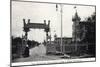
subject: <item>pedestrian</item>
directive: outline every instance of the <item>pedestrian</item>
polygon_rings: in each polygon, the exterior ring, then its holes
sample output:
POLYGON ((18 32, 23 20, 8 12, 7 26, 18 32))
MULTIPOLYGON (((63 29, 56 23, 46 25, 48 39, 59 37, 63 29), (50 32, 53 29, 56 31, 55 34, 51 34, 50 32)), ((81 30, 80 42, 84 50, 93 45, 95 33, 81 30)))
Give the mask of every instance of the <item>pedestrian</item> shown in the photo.
POLYGON ((29 46, 27 44, 26 47, 24 51, 24 57, 29 57, 29 46))

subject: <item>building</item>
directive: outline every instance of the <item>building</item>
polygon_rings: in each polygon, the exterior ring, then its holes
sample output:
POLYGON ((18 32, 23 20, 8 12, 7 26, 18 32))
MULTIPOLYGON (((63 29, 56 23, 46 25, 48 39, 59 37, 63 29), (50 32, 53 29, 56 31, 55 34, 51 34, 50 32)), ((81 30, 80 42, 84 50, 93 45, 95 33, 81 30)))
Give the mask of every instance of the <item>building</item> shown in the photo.
POLYGON ((60 52, 61 52, 61 47, 62 47, 62 51, 63 53, 67 53, 71 51, 69 46, 71 45, 72 39, 71 37, 62 37, 62 46, 61 45, 61 37, 56 37, 54 41, 56 45, 56 50, 60 52))
POLYGON ((77 43, 82 42, 86 42, 86 41, 90 43, 93 43, 91 42, 95 41, 95 25, 96 19, 95 21, 96 16, 95 18, 95 12, 92 16, 91 14, 91 17, 88 17, 87 20, 81 21, 80 22, 81 19, 78 15, 77 11, 76 11, 75 15, 72 19, 73 23, 72 27, 73 29, 72 39, 73 37, 72 41, 77 43), (90 41, 91 40, 93 41, 90 41))
POLYGON ((75 47, 76 51, 82 51, 80 50, 87 52, 94 54, 95 54, 95 27, 96 17, 95 13, 89 17, 86 19, 88 20, 80 21, 81 18, 78 16, 77 10, 75 14, 75 15, 72 19, 73 23, 72 28, 73 28, 72 41, 74 44, 75 42, 75 47))
POLYGON ((84 21, 83 21, 79 23, 79 29, 80 27, 79 36, 80 34, 79 38, 81 43, 85 42, 86 43, 93 43, 95 40, 95 23, 88 22, 84 21))
POLYGON ((79 17, 77 12, 76 12, 74 17, 72 19, 73 23, 72 27, 73 31, 72 35, 73 39, 72 40, 73 42, 77 42, 80 41, 79 36, 79 34, 80 30, 79 25, 81 18, 79 17))
POLYGON ((47 46, 47 53, 55 53, 53 54, 58 53, 64 52, 62 53, 67 53, 71 51, 70 49, 70 45, 72 41, 72 38, 70 37, 63 37, 62 40, 62 46, 61 46, 61 37, 55 37, 54 41, 51 41, 51 44, 49 41, 46 46, 47 46), (61 51, 61 47, 62 47, 62 49, 61 51))

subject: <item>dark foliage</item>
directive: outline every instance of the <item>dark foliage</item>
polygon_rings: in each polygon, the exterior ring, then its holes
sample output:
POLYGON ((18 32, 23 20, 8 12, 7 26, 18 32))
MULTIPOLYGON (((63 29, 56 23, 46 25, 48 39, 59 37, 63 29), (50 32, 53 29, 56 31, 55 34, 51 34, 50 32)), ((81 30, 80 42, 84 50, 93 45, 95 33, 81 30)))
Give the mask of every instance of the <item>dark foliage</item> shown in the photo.
MULTIPOLYGON (((20 37, 15 37, 15 39, 12 35, 11 39, 12 49, 12 53, 17 53, 19 47, 17 46, 20 46, 22 43, 22 38, 20 37)), ((32 40, 28 40, 27 43, 29 46, 29 48, 32 48, 39 45, 40 44, 36 41, 32 40)))

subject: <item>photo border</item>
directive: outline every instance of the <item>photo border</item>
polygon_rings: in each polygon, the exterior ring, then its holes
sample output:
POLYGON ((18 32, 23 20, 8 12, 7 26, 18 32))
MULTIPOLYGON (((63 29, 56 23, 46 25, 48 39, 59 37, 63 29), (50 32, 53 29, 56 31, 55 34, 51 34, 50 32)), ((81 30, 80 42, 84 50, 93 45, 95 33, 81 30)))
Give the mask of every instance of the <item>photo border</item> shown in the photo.
MULTIPOLYGON (((92 60, 82 61, 79 59, 80 61, 75 62, 75 61, 71 62, 70 61, 69 62, 62 62, 62 63, 60 62, 60 63, 55 62, 55 63, 32 64, 32 65, 19 65, 20 64, 20 62, 16 62, 15 65, 13 65, 13 62, 12 62, 12 44, 11 44, 12 43, 11 36, 12 35, 12 1, 16 1, 16 2, 46 3, 47 4, 48 3, 48 4, 79 5, 79 6, 92 6, 92 7, 95 7, 95 12, 96 12, 96 5, 87 5, 87 4, 74 4, 74 3, 58 3, 59 2, 27 1, 25 0, 25 1, 22 0, 10 0, 10 66, 12 67, 12 66, 36 66, 36 65, 51 65, 52 64, 84 63, 84 62, 96 62, 96 45, 95 45, 95 58, 92 58, 92 60), (16 65, 16 63, 18 63, 18 65, 16 65)), ((96 23, 95 23, 95 33, 96 33, 96 23)), ((95 41, 96 41, 96 34, 95 34, 95 41)), ((89 59, 89 58, 86 58, 86 59, 89 59)), ((28 62, 28 63, 31 63, 31 62, 28 62)), ((84 57, 83 59, 85 59, 84 57)), ((54 61, 53 59, 52 61, 54 61)), ((22 62, 23 64, 24 62, 22 62)), ((27 63, 26 61, 25 63, 27 63)), ((33 62, 35 62, 33 61, 33 62)), ((95 43, 96 44, 96 43, 95 43)), ((47 62, 48 62, 48 61, 47 62)))

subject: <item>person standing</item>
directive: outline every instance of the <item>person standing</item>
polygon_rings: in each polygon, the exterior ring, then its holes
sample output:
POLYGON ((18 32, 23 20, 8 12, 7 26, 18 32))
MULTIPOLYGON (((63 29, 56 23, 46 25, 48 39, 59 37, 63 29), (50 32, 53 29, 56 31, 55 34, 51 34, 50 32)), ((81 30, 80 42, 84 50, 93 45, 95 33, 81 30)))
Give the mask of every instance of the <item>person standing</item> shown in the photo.
POLYGON ((27 44, 26 47, 24 51, 24 57, 29 57, 29 46, 27 44))

